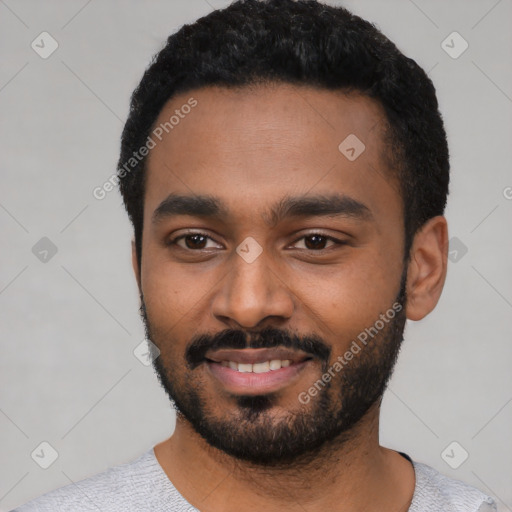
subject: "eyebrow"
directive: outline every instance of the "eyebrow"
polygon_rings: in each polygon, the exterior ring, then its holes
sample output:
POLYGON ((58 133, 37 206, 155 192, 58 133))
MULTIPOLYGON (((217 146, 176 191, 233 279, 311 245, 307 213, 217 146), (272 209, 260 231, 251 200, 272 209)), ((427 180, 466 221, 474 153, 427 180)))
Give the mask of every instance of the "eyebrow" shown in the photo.
MULTIPOLYGON (((373 219, 373 215, 368 207, 359 201, 345 195, 332 194, 330 195, 319 195, 287 196, 280 200, 267 211, 262 214, 262 218, 268 226, 273 227, 287 218, 300 218, 322 216, 330 216, 355 218, 359 220, 369 221, 373 219)), ((213 196, 207 195, 183 195, 171 194, 163 200, 155 210, 152 216, 152 223, 157 224, 162 220, 176 216, 192 216, 206 218, 214 218, 225 222, 230 216, 229 209, 223 201, 213 196)))

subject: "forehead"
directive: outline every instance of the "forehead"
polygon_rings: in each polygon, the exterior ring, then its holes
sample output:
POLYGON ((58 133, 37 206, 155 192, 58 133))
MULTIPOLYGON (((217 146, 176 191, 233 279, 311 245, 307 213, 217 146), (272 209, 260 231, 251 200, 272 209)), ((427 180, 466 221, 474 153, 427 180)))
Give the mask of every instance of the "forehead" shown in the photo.
POLYGON ((169 194, 214 196, 219 198, 241 217, 254 218, 255 208, 268 212, 268 206, 285 196, 329 194, 339 192, 363 203, 369 203, 378 215, 379 209, 400 208, 400 196, 383 157, 386 150, 382 135, 386 122, 382 107, 375 101, 365 96, 287 84, 273 84, 234 89, 218 87, 201 88, 174 97, 164 107, 155 122, 151 136, 155 144, 148 157, 144 216, 146 221, 169 194))

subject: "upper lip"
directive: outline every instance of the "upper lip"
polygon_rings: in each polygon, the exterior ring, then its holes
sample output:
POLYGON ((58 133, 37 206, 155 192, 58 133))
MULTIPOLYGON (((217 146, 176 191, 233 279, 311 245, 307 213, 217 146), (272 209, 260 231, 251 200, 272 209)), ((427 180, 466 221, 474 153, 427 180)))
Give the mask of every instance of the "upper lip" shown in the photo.
POLYGON ((241 349, 227 349, 211 350, 207 351, 205 357, 213 362, 232 361, 239 363, 252 364, 273 360, 289 360, 293 363, 298 363, 313 357, 304 352, 282 347, 275 348, 268 348, 253 349, 249 348, 241 349))

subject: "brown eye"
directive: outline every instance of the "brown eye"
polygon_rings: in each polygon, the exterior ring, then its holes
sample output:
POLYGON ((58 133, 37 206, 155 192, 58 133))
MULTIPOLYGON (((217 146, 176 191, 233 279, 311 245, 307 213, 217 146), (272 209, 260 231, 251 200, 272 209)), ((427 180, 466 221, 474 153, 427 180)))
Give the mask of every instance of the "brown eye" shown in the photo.
POLYGON ((202 235, 196 234, 194 235, 188 235, 184 237, 185 243, 187 247, 187 248, 194 249, 204 249, 206 245, 206 243, 207 237, 206 237, 202 235))
POLYGON ((190 233, 188 234, 179 236, 169 242, 169 245, 176 245, 183 249, 188 250, 201 250, 205 249, 216 248, 213 245, 207 246, 209 240, 215 242, 212 238, 202 233, 190 233))
POLYGON ((330 242, 335 245, 342 245, 343 242, 337 240, 331 237, 326 236, 321 234, 311 234, 302 237, 295 242, 296 245, 300 240, 304 240, 304 249, 316 251, 320 251, 328 248, 332 246, 326 247, 326 243, 330 242))
POLYGON ((327 242, 328 241, 326 237, 319 235, 313 235, 305 237, 306 242, 305 245, 308 249, 324 249, 327 242))

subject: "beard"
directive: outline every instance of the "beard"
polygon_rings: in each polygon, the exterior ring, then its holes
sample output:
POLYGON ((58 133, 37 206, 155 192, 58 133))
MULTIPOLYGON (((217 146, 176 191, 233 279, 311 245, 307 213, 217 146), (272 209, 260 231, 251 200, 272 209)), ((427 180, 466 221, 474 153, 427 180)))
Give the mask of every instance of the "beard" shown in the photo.
MULTIPOLYGON (((148 318, 143 296, 141 296, 141 311, 147 338, 159 348, 161 353, 152 363, 161 384, 176 409, 178 417, 185 420, 209 445, 236 459, 256 465, 280 468, 311 464, 321 453, 330 454, 334 446, 341 446, 354 437, 356 426, 372 407, 380 402, 392 373, 401 347, 406 318, 405 311, 405 274, 395 303, 403 307, 386 323, 367 342, 328 382, 318 386, 316 395, 305 403, 297 398, 297 407, 285 407, 279 405, 280 391, 258 395, 231 395, 237 407, 224 411, 216 411, 214 400, 209 397, 203 381, 194 374, 205 361, 205 351, 212 349, 271 348, 281 346, 301 350, 321 362, 322 375, 336 363, 330 360, 331 350, 328 344, 315 334, 300 336, 284 330, 268 328, 248 337, 245 331, 228 329, 212 335, 204 334, 193 338, 187 345, 185 358, 166 357, 166 348, 173 346, 173 340, 168 334, 155 328, 148 318), (185 366, 190 373, 183 374, 185 366)), ((366 325, 360 332, 370 332, 366 325)))

